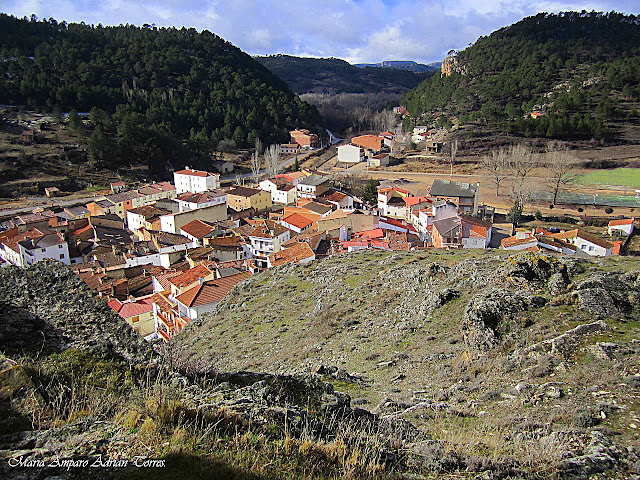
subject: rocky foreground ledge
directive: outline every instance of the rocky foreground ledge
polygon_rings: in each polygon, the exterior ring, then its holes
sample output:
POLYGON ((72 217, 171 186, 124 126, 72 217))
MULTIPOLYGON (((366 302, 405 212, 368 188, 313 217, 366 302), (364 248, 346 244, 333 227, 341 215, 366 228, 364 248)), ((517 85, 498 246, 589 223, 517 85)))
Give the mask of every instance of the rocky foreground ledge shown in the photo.
POLYGON ((448 478, 631 478, 640 473, 637 400, 640 390, 639 269, 631 262, 560 261, 552 257, 524 254, 509 257, 484 254, 474 256, 358 254, 304 267, 284 267, 253 277, 230 295, 210 317, 188 326, 175 343, 156 351, 132 332, 62 264, 46 261, 24 270, 9 268, 0 272, 0 383, 0 477, 5 478, 125 478, 162 473, 168 478, 329 478, 448 478), (286 336, 297 338, 298 351, 286 336))

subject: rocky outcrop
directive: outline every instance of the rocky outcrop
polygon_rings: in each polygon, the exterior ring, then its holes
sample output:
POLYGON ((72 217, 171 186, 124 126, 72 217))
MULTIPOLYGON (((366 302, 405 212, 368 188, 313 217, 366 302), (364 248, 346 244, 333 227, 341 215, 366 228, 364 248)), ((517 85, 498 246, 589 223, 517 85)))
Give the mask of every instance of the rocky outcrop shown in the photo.
POLYGON ((583 337, 586 335, 610 330, 609 326, 601 320, 592 323, 580 325, 558 336, 532 345, 521 350, 517 350, 513 352, 512 357, 517 358, 524 359, 531 356, 538 356, 547 354, 565 359, 567 359, 572 356, 578 347, 583 337))
POLYGON ((569 458, 561 462, 559 469, 566 476, 574 476, 578 478, 584 478, 588 475, 604 472, 615 467, 621 454, 620 450, 610 439, 600 432, 594 431, 591 435, 591 440, 584 454, 576 457, 569 458))
POLYGON ((528 303, 524 296, 505 289, 496 289, 480 293, 473 297, 467 307, 464 320, 462 326, 465 342, 470 349, 480 352, 485 352, 496 344, 497 338, 508 330, 508 326, 504 322, 506 318, 511 318, 518 313, 528 309, 528 303))
POLYGON ((637 304, 638 296, 637 275, 632 272, 623 278, 619 273, 595 273, 590 275, 575 286, 573 296, 581 307, 593 314, 605 317, 615 317, 629 314, 637 304))
POLYGON ((6 352, 44 352, 59 351, 74 347, 84 349, 89 348, 99 353, 117 355, 129 361, 152 361, 156 356, 149 345, 101 299, 96 299, 81 279, 62 263, 54 261, 41 261, 25 269, 11 267, 0 270, 0 315, 4 319, 0 328, 0 349, 6 352))

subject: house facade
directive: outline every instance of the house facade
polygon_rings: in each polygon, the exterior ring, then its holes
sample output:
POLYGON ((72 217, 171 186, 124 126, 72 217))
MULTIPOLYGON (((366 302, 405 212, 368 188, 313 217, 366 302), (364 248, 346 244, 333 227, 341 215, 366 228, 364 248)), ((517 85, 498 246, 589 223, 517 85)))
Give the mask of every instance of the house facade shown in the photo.
POLYGON ((195 170, 185 166, 186 169, 174 172, 174 183, 177 195, 187 192, 196 193, 204 192, 208 190, 220 189, 219 174, 200 170, 195 170))
POLYGON ((297 186, 297 194, 298 198, 315 198, 322 195, 324 193, 329 189, 329 178, 324 176, 314 174, 300 180, 297 186))
POLYGON ((439 199, 453 201, 458 207, 458 212, 462 214, 476 215, 478 210, 478 203, 480 186, 479 183, 475 184, 436 179, 433 183, 430 189, 430 195, 439 199))
POLYGON ((342 145, 337 148, 338 154, 338 162, 343 163, 357 163, 365 161, 365 150, 361 146, 350 144, 346 145, 342 145))
POLYGON ((244 187, 237 187, 227 192, 227 200, 229 208, 236 211, 246 210, 252 208, 258 211, 264 211, 272 207, 271 193, 267 191, 259 189, 244 187))

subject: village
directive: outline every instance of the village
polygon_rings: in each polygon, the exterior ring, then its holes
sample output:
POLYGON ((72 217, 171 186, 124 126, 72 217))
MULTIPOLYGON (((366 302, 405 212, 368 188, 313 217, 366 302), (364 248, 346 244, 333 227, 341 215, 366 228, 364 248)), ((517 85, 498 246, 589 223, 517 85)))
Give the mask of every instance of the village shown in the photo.
MULTIPOLYGON (((556 255, 603 256, 618 255, 634 230, 635 218, 612 219, 600 235, 579 227, 563 229, 552 227, 517 228, 507 234, 496 232, 493 208, 480 202, 480 184, 455 181, 445 175, 434 179, 430 187, 419 195, 390 182, 377 186, 373 201, 362 199, 345 188, 336 187, 330 173, 303 167, 261 179, 254 171, 253 182, 242 182, 222 188, 219 173, 186 167, 173 173, 173 183, 166 181, 130 188, 122 180, 110 184, 110 193, 79 206, 40 208, 3 222, 0 237, 0 266, 26 267, 44 259, 55 259, 69 266, 82 280, 140 335, 149 341, 168 341, 192 321, 212 310, 234 287, 253 274, 286 264, 302 265, 331 256, 371 249, 386 251, 414 252, 430 249, 490 249, 545 252, 556 255)), ((337 165, 363 165, 374 168, 388 165, 395 135, 390 132, 357 136, 337 148, 337 165)), ((280 153, 295 156, 319 147, 319 136, 306 130, 293 130, 290 143, 279 145, 280 153)), ((425 132, 418 127, 413 133, 413 140, 425 141, 425 132)), ((425 147, 437 153, 443 146, 434 140, 425 147)), ((52 188, 46 193, 55 197, 56 189, 52 188)))

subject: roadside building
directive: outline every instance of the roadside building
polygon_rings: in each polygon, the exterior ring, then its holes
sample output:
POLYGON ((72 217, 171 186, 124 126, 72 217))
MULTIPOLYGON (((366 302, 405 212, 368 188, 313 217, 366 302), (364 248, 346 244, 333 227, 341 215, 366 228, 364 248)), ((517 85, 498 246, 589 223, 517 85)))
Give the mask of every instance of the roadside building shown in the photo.
POLYGON ((174 184, 178 195, 185 192, 199 193, 220 188, 219 174, 205 171, 192 169, 186 166, 185 169, 180 171, 174 172, 174 184))
POLYGON ((458 212, 462 214, 467 214, 476 215, 478 208, 478 202, 480 186, 479 183, 473 184, 448 180, 435 179, 430 189, 430 195, 439 199, 449 200, 455 203, 458 207, 458 212))
POLYGON ((338 162, 343 163, 357 163, 365 161, 365 150, 360 146, 352 144, 342 145, 337 148, 338 154, 338 162))
POLYGON ((362 147, 367 155, 372 156, 377 154, 383 151, 386 147, 384 139, 376 135, 363 135, 361 136, 357 136, 352 138, 351 143, 356 146, 362 147))
POLYGON ((297 143, 285 143, 287 144, 282 144, 280 145, 281 153, 284 154, 298 154, 300 151, 300 145, 297 143))
POLYGON ((329 177, 313 174, 300 180, 297 186, 297 194, 298 198, 315 198, 322 195, 324 193, 329 189, 329 177))
POLYGON ((306 149, 310 149, 315 148, 319 146, 319 139, 318 135, 312 133, 308 130, 304 129, 298 129, 290 131, 290 144, 298 144, 301 148, 306 149))

